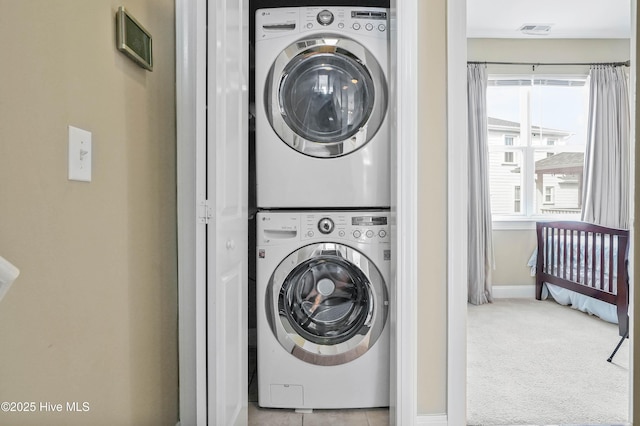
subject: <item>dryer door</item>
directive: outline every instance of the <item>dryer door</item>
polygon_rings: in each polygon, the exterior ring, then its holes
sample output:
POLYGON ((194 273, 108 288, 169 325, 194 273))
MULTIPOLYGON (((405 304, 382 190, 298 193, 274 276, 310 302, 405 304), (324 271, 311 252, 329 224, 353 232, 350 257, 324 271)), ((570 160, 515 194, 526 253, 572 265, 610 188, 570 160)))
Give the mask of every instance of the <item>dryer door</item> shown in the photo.
POLYGON ((300 40, 287 47, 276 59, 269 72, 265 86, 265 111, 274 130, 284 142, 299 152, 313 157, 330 158, 345 155, 362 147, 373 137, 383 122, 387 106, 387 90, 385 76, 378 62, 366 48, 353 40, 331 36, 319 36, 314 38, 300 40))
POLYGON ((336 365, 346 363, 364 354, 373 346, 384 329, 388 308, 388 297, 385 283, 377 267, 363 254, 347 246, 331 243, 319 243, 300 248, 282 261, 274 272, 267 288, 266 309, 269 324, 274 334, 285 349, 301 360, 318 365, 336 365))

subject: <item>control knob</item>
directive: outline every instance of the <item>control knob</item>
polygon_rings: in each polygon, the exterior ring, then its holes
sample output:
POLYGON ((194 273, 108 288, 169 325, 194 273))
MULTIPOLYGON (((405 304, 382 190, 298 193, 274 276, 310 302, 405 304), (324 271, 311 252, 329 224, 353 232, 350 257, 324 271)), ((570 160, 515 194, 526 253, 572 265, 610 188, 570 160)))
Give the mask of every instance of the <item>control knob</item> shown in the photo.
POLYGON ((328 10, 325 9, 318 13, 317 18, 318 23, 324 26, 330 25, 334 20, 334 16, 333 13, 328 10))
POLYGON ((335 226, 333 220, 329 218, 322 218, 318 223, 318 228, 320 232, 324 234, 328 234, 332 232, 333 231, 335 226))

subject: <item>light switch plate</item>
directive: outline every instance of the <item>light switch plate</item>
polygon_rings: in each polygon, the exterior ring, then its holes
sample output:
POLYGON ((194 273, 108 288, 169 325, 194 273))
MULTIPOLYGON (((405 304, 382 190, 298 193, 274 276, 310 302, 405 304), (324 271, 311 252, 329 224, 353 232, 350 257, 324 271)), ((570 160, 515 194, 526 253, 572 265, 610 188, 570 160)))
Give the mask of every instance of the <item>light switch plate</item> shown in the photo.
POLYGON ((71 126, 69 126, 68 180, 72 180, 90 182, 92 175, 92 136, 91 132, 71 126))
POLYGON ((14 281, 19 275, 20 273, 19 269, 17 268, 8 261, 1 256, 0 257, 0 302, 4 296, 7 292, 14 281))

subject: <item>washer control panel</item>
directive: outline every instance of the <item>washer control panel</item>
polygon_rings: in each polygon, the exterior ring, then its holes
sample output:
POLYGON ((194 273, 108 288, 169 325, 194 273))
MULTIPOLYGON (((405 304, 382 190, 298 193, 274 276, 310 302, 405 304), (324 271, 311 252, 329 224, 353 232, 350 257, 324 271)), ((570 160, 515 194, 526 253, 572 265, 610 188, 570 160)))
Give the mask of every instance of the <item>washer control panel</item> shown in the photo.
POLYGON ((369 244, 390 242, 389 211, 373 211, 359 212, 355 211, 305 212, 261 212, 257 214, 257 245, 269 245, 290 244, 292 240, 307 241, 338 241, 353 242, 369 244))
POLYGON ((368 212, 364 213, 354 212, 333 212, 329 214, 315 213, 310 213, 302 214, 301 227, 301 236, 302 240, 308 240, 320 238, 327 236, 334 238, 363 243, 385 242, 389 242, 389 216, 387 212, 368 212))

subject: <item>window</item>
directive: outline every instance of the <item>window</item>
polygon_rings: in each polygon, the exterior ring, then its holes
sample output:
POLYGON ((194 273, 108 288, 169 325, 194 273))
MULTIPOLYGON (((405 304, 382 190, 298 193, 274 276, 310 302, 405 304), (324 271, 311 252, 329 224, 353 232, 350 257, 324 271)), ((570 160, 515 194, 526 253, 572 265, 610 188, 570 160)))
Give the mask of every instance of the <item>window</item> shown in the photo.
MULTIPOLYGON (((548 138, 546 144, 548 146, 554 146, 556 142, 556 139, 548 138)), ((547 152, 547 157, 551 157, 552 156, 556 154, 553 152, 547 152)))
POLYGON ((489 160, 489 177, 492 211, 494 220, 505 220, 542 217, 577 215, 581 212, 583 168, 587 129, 588 87, 584 85, 586 78, 546 77, 521 76, 505 78, 490 76, 487 94, 489 160))
POLYGON ((544 203, 547 204, 553 204, 553 200, 554 188, 553 186, 545 186, 544 191, 544 203))
MULTIPOLYGON (((514 163, 514 153, 511 151, 506 151, 504 154, 504 163, 514 163)), ((505 146, 509 147, 514 145, 514 140, 513 136, 505 136, 504 141, 505 139, 505 146)))

